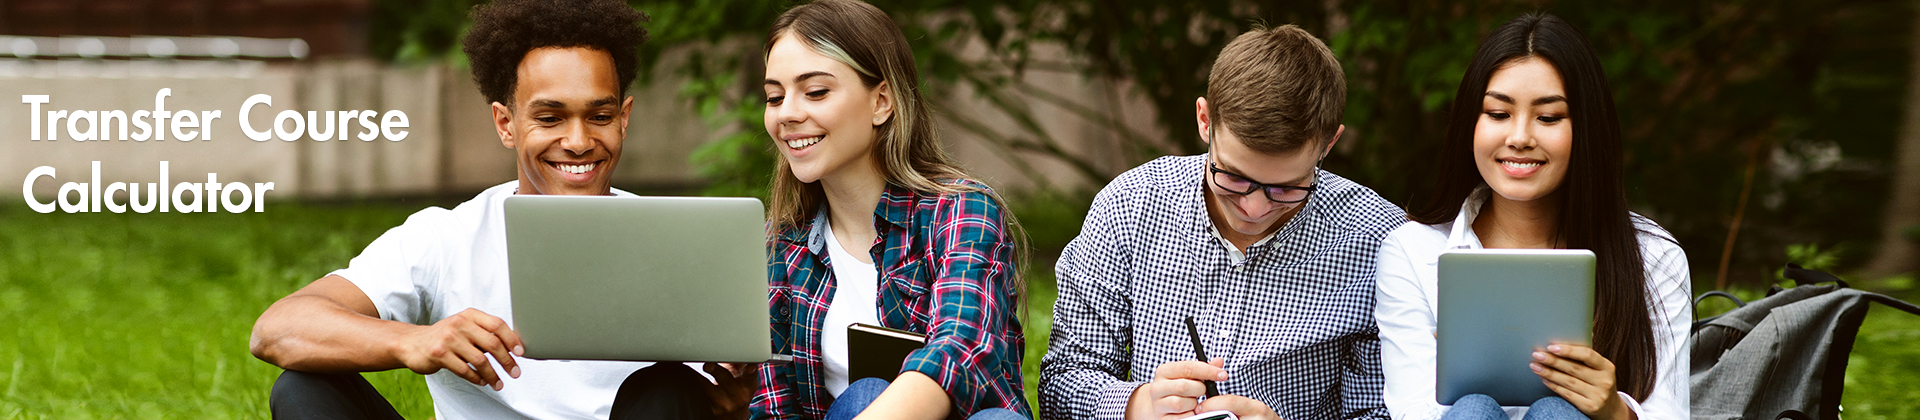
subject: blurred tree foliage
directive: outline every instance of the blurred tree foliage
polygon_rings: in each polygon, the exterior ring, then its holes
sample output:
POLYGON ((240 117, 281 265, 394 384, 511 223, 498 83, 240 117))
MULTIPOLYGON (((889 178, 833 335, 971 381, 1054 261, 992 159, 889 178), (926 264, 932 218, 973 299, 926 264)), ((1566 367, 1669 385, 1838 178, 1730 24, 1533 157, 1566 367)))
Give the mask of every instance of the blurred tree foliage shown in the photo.
MULTIPOLYGON (((1524 12, 1544 11, 1562 16, 1586 32, 1603 59, 1628 141, 1626 169, 1635 210, 1662 223, 1686 246, 1697 278, 1713 276, 1737 213, 1740 217, 1730 276, 1738 281, 1765 283, 1788 244, 1813 243, 1868 249, 1876 237, 1906 80, 1911 2, 1875 0, 1622 1, 1594 2, 1393 0, 1389 1, 928 0, 872 0, 902 23, 932 97, 967 91, 1013 122, 1010 127, 945 113, 947 127, 984 138, 1031 176, 1035 165, 1064 165, 1096 187, 1131 166, 1161 155, 1202 153, 1191 119, 1194 98, 1203 95, 1210 62, 1227 41, 1257 23, 1298 25, 1323 37, 1343 61, 1349 82, 1348 133, 1325 167, 1372 187, 1398 204, 1423 198, 1450 99, 1478 41, 1493 28, 1524 12), (1033 85, 1025 76, 1035 72, 1069 72, 1097 80, 1132 82, 1139 99, 1151 102, 1164 135, 1140 132, 1121 119, 1033 85), (1039 104, 1054 106, 1111 131, 1127 164, 1113 165, 1068 152, 1026 111, 1039 104)), ((686 78, 682 96, 727 135, 692 156, 719 194, 763 195, 774 156, 760 123, 759 48, 774 17, 794 2, 771 0, 644 1, 629 2, 652 15, 653 40, 640 51, 649 62, 676 46, 705 45, 672 71, 686 78)), ((456 38, 471 0, 378 0, 372 22, 374 51, 401 61, 444 56, 458 61, 456 38)), ((1084 203, 1091 193, 1040 182, 1047 203, 1084 203)), ((1867 253, 1839 255, 1842 268, 1858 263, 1867 253)), ((1035 238, 1042 245, 1065 241, 1035 238)))

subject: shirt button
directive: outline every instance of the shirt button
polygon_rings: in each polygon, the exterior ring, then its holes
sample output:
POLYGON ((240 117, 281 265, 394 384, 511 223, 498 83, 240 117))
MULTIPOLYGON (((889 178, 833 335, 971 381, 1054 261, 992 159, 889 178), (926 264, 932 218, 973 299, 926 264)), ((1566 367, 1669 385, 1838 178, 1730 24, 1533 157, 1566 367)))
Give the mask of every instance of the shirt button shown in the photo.
POLYGON ((1232 336, 1232 332, 1228 330, 1220 330, 1219 333, 1219 337, 1223 340, 1229 340, 1232 336))

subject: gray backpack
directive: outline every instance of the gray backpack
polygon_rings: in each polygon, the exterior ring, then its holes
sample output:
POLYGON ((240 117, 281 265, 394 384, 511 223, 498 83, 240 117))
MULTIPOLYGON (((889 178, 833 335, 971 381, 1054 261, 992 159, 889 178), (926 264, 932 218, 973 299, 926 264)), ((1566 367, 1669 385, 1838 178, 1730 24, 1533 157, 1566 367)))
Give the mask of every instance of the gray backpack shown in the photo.
POLYGON ((1690 412, 1694 420, 1718 420, 1837 419, 1847 361, 1857 333, 1872 301, 1920 316, 1920 306, 1879 294, 1854 289, 1829 274, 1788 264, 1785 276, 1796 281, 1796 287, 1788 289, 1774 288, 1767 297, 1748 304, 1722 291, 1704 293, 1694 303, 1714 295, 1734 300, 1741 307, 1694 323, 1691 339, 1690 412))

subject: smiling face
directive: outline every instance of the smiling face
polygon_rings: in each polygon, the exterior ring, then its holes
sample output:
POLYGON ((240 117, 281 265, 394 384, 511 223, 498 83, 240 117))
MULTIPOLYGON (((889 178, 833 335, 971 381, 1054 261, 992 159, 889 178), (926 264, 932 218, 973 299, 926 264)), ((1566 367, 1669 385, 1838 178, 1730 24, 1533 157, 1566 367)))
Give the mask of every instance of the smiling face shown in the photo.
POLYGON ((879 132, 876 128, 892 117, 891 99, 885 81, 868 88, 852 67, 818 53, 789 32, 777 41, 768 52, 764 88, 766 99, 764 122, 767 130, 795 177, 805 183, 847 176, 880 176, 871 155, 879 132))
POLYGON ((540 48, 529 51, 519 66, 512 107, 497 103, 492 104, 494 123, 504 145, 516 150, 520 194, 583 195, 605 195, 610 193, 612 173, 621 154, 632 98, 621 98, 617 76, 611 56, 604 50, 577 48, 540 48))
POLYGON ((1544 60, 1524 58, 1507 63, 1492 73, 1482 104, 1482 111, 1475 126, 1473 151, 1479 173, 1495 193, 1509 201, 1526 202, 1554 196, 1562 185, 1571 162, 1572 124, 1563 82, 1557 70, 1544 60))

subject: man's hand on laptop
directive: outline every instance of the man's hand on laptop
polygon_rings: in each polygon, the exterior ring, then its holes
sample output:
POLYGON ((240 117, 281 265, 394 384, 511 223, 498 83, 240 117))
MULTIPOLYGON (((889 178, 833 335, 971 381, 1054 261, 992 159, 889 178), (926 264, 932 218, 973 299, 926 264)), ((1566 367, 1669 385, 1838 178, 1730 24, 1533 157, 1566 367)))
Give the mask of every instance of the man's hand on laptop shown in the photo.
POLYGON ((1224 380, 1228 377, 1223 367, 1224 361, 1216 358, 1210 363, 1189 360, 1165 363, 1155 369, 1153 380, 1136 388, 1129 404, 1126 417, 1130 420, 1178 419, 1197 413, 1196 409, 1200 407, 1199 398, 1206 395, 1204 380, 1224 380))
POLYGON ((709 394, 715 404, 713 409, 717 419, 744 419, 748 417, 747 408, 754 391, 758 388, 757 373, 760 364, 709 363, 704 364, 703 369, 716 380, 715 386, 709 389, 709 394))
POLYGON ((409 369, 420 374, 432 374, 444 368, 476 385, 489 386, 498 391, 504 386, 498 372, 504 372, 516 379, 521 375, 514 357, 523 353, 521 338, 501 319, 473 308, 469 308, 432 325, 414 330, 396 345, 395 356, 409 369), (497 371, 486 358, 489 353, 501 366, 497 371))

